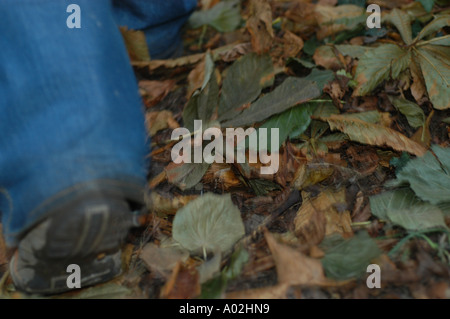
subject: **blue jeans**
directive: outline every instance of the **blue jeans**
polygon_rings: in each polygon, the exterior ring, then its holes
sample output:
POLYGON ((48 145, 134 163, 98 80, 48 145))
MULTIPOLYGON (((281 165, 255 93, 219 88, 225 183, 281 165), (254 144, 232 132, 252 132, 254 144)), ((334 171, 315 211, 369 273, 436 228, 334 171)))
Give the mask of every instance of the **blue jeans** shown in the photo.
POLYGON ((131 29, 145 29, 152 57, 162 57, 177 51, 180 28, 195 5, 196 0, 165 0, 163 6, 159 0, 149 1, 142 0, 114 1, 114 7, 110 0, 1 0, 0 5, 0 211, 2 215, 3 232, 8 245, 15 246, 26 231, 45 218, 51 209, 77 194, 100 188, 132 197, 138 197, 145 183, 147 164, 145 158, 149 151, 141 104, 135 78, 117 24, 126 24, 131 29), (66 12, 67 6, 74 3, 81 7, 81 28, 69 29, 66 24, 67 17, 71 14, 66 12))

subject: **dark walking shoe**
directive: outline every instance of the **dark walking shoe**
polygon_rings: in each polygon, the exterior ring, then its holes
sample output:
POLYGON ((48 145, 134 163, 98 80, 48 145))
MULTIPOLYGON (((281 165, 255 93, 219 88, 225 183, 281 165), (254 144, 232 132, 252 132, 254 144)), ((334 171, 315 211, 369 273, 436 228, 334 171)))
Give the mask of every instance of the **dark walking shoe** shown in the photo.
POLYGON ((81 274, 81 288, 111 279, 121 272, 120 248, 129 230, 133 225, 133 216, 127 201, 116 198, 109 198, 99 193, 86 198, 74 205, 54 214, 29 231, 22 239, 15 254, 10 263, 11 276, 17 288, 29 293, 52 294, 68 291, 67 280, 71 273, 67 271, 67 267, 72 264, 79 265, 81 274))

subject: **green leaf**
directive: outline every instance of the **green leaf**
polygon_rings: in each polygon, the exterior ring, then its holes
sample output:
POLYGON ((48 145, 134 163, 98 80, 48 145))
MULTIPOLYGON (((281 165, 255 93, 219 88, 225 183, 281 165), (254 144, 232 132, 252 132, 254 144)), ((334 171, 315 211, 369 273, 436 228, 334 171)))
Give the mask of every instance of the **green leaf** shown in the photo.
POLYGON ((249 256, 248 252, 244 248, 240 247, 234 251, 230 258, 229 266, 225 266, 221 273, 204 284, 202 286, 202 293, 200 297, 202 299, 213 299, 220 298, 225 290, 229 281, 234 279, 238 277, 242 270, 244 265, 248 262, 249 256))
POLYGON ((407 68, 411 61, 411 56, 410 51, 404 50, 398 46, 393 44, 383 44, 376 48, 365 53, 361 58, 358 65, 356 73, 356 78, 358 85, 354 93, 357 96, 363 96, 371 92, 382 82, 390 77, 397 79, 401 72, 407 68))
POLYGON ((356 113, 348 113, 344 116, 348 119, 358 119, 365 122, 373 124, 381 124, 382 120, 382 118, 381 113, 375 110, 373 111, 368 111, 356 113))
POLYGON ((420 40, 431 34, 436 32, 442 28, 450 25, 450 15, 446 14, 448 15, 441 15, 435 16, 434 20, 427 24, 422 30, 417 37, 416 40, 420 40))
MULTIPOLYGON (((324 117, 322 118, 328 117, 334 114, 339 114, 339 110, 334 106, 332 102, 325 102, 318 105, 313 114, 313 117, 319 118, 320 117, 324 117)), ((312 120, 311 125, 311 136, 312 138, 316 138, 320 136, 323 132, 329 128, 329 125, 319 120, 312 120)))
POLYGON ((185 163, 177 165, 171 162, 165 169, 169 183, 171 183, 177 186, 182 190, 189 189, 191 188, 200 182, 203 176, 209 168, 210 164, 206 163, 185 163))
POLYGON ((338 0, 338 5, 350 4, 362 7, 365 7, 366 1, 367 0, 338 0))
POLYGON ((280 113, 294 106, 308 101, 319 96, 320 96, 320 91, 315 83, 301 78, 289 77, 273 91, 261 97, 247 109, 242 112, 238 117, 224 123, 223 126, 243 126, 262 121, 275 114, 280 113))
POLYGON ((424 125, 426 120, 425 115, 422 109, 415 103, 405 99, 396 97, 391 100, 392 104, 405 116, 410 126, 414 128, 417 128, 424 125))
POLYGON ((209 53, 205 55, 205 76, 200 92, 197 91, 190 99, 183 111, 183 118, 184 126, 193 132, 194 128, 194 120, 203 120, 203 129, 207 128, 212 116, 218 105, 219 87, 214 73, 215 71, 213 59, 209 53))
POLYGON ((394 8, 389 15, 387 19, 393 24, 394 24, 400 33, 401 36, 404 42, 408 45, 412 43, 412 42, 411 19, 407 13, 399 9, 395 8, 394 8))
MULTIPOLYGON (((373 260, 381 254, 381 252, 376 243, 368 234, 366 231, 357 233, 352 239, 342 240, 338 240, 334 239, 334 245, 330 248, 325 250, 325 255, 321 260, 327 277, 339 280, 343 280, 362 277, 366 272, 367 266, 372 263, 373 260)), ((324 246, 327 246, 326 239, 324 241, 324 246)))
POLYGON ((434 0, 418 0, 422 5, 427 12, 431 12, 432 9, 434 5, 434 0))
POLYGON ((330 70, 323 70, 313 69, 311 73, 303 79, 314 82, 316 83, 318 88, 322 91, 324 86, 335 78, 334 73, 330 70))
POLYGON ((176 214, 173 223, 173 238, 185 248, 194 253, 219 251, 225 252, 232 248, 235 243, 245 234, 244 226, 239 209, 233 204, 230 194, 224 195, 219 195, 208 193, 190 202, 180 209, 176 214))
POLYGON ((427 91, 434 108, 441 110, 450 108, 450 47, 431 45, 426 45, 414 50, 419 63, 425 80, 427 91))
POLYGON ((421 204, 415 205, 403 210, 395 210, 389 211, 388 216, 393 223, 398 225, 410 231, 418 231, 437 228, 447 228, 442 211, 437 207, 430 204, 423 203, 421 204))
POLYGON ((233 63, 231 67, 227 71, 222 88, 219 105, 219 121, 224 121, 233 118, 240 113, 243 106, 254 101, 260 94, 262 89, 273 84, 273 66, 271 57, 268 55, 258 55, 255 53, 251 53, 242 57, 233 63))
POLYGON ((344 44, 342 45, 335 45, 336 48, 345 56, 350 56, 353 58, 359 58, 362 56, 367 52, 373 49, 372 47, 357 45, 350 45, 344 44))
POLYGON ((213 27, 220 32, 228 32, 233 31, 238 28, 241 22, 240 7, 240 0, 229 0, 227 1, 222 1, 216 4, 215 6, 208 10, 202 11, 197 11, 193 13, 190 17, 188 21, 190 27, 195 29, 204 25, 209 25, 213 27))
POLYGON ((397 179, 388 183, 389 186, 396 186, 405 184, 409 184, 417 196, 424 201, 427 201, 435 205, 449 201, 450 197, 450 148, 443 148, 437 145, 433 145, 432 148, 438 159, 430 152, 428 152, 423 156, 409 161, 405 166, 397 175, 397 179))
POLYGON ((403 154, 399 157, 393 157, 390 161, 390 165, 395 167, 397 173, 401 171, 406 164, 411 158, 408 153, 404 152, 401 153, 403 154))
MULTIPOLYGON (((293 108, 273 116, 262 125, 254 132, 252 133, 259 137, 259 130, 263 128, 267 129, 267 137, 268 141, 271 141, 271 128, 278 128, 279 140, 278 146, 280 147, 289 136, 298 136, 306 130, 311 122, 311 118, 312 112, 315 106, 311 104, 307 103, 293 108)), ((279 151, 271 149, 271 143, 268 143, 267 151, 279 151)), ((258 150, 258 147, 250 145, 250 149, 258 150)))
POLYGON ((419 198, 417 198, 412 190, 407 188, 391 191, 385 192, 378 195, 372 196, 370 198, 370 206, 372 214, 378 218, 384 220, 388 220, 390 215, 392 211, 396 211, 400 210, 402 211, 407 210, 411 207, 423 203, 419 198))
POLYGON ((240 247, 236 250, 235 250, 231 256, 230 260, 229 265, 224 268, 222 272, 224 277, 228 280, 232 280, 238 277, 240 274, 244 266, 248 261, 249 259, 249 253, 242 247, 240 247))

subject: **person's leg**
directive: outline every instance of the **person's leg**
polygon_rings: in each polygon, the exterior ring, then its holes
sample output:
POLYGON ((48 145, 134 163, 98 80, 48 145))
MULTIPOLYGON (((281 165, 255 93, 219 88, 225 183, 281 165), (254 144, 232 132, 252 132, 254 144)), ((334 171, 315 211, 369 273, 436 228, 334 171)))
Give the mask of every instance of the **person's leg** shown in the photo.
POLYGON ((12 264, 13 279, 20 288, 30 291, 55 292, 65 288, 66 267, 71 263, 80 263, 82 274, 89 274, 81 284, 88 284, 105 279, 117 272, 117 251, 131 224, 130 210, 141 201, 146 171, 145 157, 148 151, 142 111, 136 83, 120 33, 115 22, 109 0, 76 0, 81 9, 81 29, 69 29, 66 24, 68 5, 75 1, 1 0, 0 5, 0 123, 0 206, 4 233, 7 244, 18 249, 12 264), (108 257, 91 262, 94 255, 106 252, 108 257), (109 274, 105 275, 105 269, 114 268, 109 274), (53 284, 45 282, 52 276, 53 284))
POLYGON ((182 53, 182 44, 180 34, 180 29, 187 20, 190 14, 196 6, 198 0, 113 0, 115 17, 118 24, 126 26, 131 29, 143 30, 145 32, 150 53, 151 59, 160 59, 178 56, 182 53))

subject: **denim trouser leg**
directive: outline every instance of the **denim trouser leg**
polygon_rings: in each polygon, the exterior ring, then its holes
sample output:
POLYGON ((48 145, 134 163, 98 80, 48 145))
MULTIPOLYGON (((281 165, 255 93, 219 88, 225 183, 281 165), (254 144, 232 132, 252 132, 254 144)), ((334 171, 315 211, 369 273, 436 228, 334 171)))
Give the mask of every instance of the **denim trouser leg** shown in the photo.
MULTIPOLYGON (((112 12, 111 2, 107 0, 1 0, 0 5, 0 205, 4 234, 8 244, 12 246, 16 245, 23 232, 43 218, 47 201, 66 190, 93 180, 119 181, 127 185, 144 186, 146 166, 145 159, 148 149, 141 105, 135 78, 112 12), (70 29, 66 26, 67 6, 73 2, 81 7, 81 29, 70 29)), ((82 186, 76 190, 81 191, 90 188, 82 186)))

